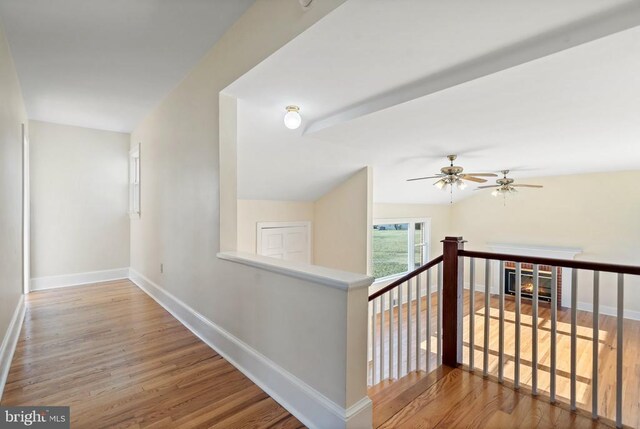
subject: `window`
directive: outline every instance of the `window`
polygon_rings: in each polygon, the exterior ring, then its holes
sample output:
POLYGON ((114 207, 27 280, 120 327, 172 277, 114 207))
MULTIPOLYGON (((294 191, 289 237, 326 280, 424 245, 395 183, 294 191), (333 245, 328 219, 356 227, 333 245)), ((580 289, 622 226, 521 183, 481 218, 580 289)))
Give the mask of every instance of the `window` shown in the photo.
POLYGON ((129 173, 130 195, 130 202, 129 206, 130 216, 133 218, 140 218, 140 144, 130 152, 129 165, 129 173))
POLYGON ((426 219, 398 219, 396 220, 380 220, 375 222, 373 228, 373 275, 377 280, 395 276, 409 272, 429 261, 428 248, 430 236, 430 221, 426 219))

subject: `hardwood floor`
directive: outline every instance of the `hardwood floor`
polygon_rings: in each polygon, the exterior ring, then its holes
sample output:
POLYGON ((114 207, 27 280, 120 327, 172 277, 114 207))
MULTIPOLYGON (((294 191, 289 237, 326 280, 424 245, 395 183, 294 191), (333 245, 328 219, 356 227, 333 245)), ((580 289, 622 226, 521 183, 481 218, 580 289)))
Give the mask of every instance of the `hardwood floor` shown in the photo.
MULTIPOLYGON (((624 319, 623 398, 623 424, 640 429, 640 321, 624 319)), ((616 324, 616 317, 600 315, 599 326, 599 414, 611 420, 615 419, 616 324)), ((579 408, 591 412, 592 350, 592 313, 578 310, 578 333, 577 348, 578 362, 577 403, 579 408)), ((558 310, 557 365, 557 394, 560 402, 568 403, 570 390, 570 311, 564 308, 558 310)), ((538 364, 538 387, 542 395, 548 394, 550 378, 550 307, 546 304, 541 304, 539 309, 538 364)), ((531 321, 532 307, 528 301, 522 300, 521 357, 521 384, 525 390, 531 385, 532 367, 532 328, 531 321)), ((511 299, 505 299, 505 378, 508 384, 513 380, 515 348, 515 302, 511 299)), ((474 317, 475 323, 475 334, 474 361, 476 370, 481 371, 483 363, 484 321, 484 293, 476 292, 474 317)), ((489 348, 489 374, 495 378, 498 373, 498 300, 496 296, 491 296, 489 348)), ((469 365, 469 292, 465 289, 464 307, 463 364, 469 365)), ((422 298, 421 310, 422 337, 420 361, 422 370, 426 368, 426 298, 422 298)), ((406 319, 407 307, 405 303, 402 310, 405 327, 402 334, 402 369, 406 368, 406 319)), ((386 312, 384 348, 385 352, 385 378, 389 377, 388 368, 388 312, 386 312)), ((432 294, 432 336, 436 331, 437 294, 432 294)), ((436 339, 434 335, 431 339, 432 353, 429 357, 432 369, 436 367, 436 339)), ((411 329, 412 354, 415 349, 415 329, 411 329)), ((415 326, 415 300, 412 309, 412 326, 415 326)), ((397 309, 394 313, 394 330, 397 325, 398 315, 397 309)), ((394 361, 396 359, 397 337, 393 346, 394 361)), ((396 367, 394 363, 391 376, 395 377, 396 367)), ((378 334, 380 327, 380 317, 376 322, 378 334)), ((379 338, 376 334, 376 346, 379 350, 379 338)))
POLYGON ((2 406, 29 405, 70 406, 72 428, 241 428, 300 428, 302 424, 246 377, 194 335, 154 301, 129 281, 114 282, 38 292, 28 295, 26 316, 3 396, 2 406))
POLYGON ((464 428, 510 429, 523 428, 536 428, 540 429, 555 428, 567 429, 574 428, 609 428, 600 422, 594 422, 587 416, 572 413, 567 410, 526 394, 517 392, 509 388, 458 368, 439 367, 436 371, 429 374, 414 371, 395 383, 388 383, 370 388, 369 394, 373 401, 374 428, 431 428, 435 429, 464 428))

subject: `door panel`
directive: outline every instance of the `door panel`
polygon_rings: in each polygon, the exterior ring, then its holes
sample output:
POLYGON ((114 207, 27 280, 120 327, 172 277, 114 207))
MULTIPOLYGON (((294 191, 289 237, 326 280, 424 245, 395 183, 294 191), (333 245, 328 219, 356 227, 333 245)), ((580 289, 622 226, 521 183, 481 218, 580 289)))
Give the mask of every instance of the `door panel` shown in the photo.
POLYGON ((265 228, 261 229, 261 248, 258 250, 261 255, 287 260, 308 263, 310 262, 309 247, 309 229, 305 226, 296 226, 294 227, 281 227, 265 228))

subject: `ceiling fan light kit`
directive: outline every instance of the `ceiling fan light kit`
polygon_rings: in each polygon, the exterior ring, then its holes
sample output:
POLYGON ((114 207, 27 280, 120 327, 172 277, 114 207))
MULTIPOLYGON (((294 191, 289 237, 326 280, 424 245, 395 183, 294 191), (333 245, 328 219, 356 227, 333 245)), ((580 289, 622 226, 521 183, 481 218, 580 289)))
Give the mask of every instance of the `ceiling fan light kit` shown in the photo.
MULTIPOLYGON (((454 185, 460 190, 464 190, 467 186, 466 181, 481 183, 488 181, 482 177, 499 177, 493 173, 463 173, 464 168, 453 164, 458 155, 448 155, 447 158, 450 162, 449 166, 441 168, 441 172, 433 176, 422 177, 407 179, 407 181, 415 181, 431 179, 438 179, 433 185, 442 190, 449 190, 451 194, 451 204, 453 201, 453 189, 454 185)), ((538 188, 542 188, 542 185, 519 184, 515 184, 514 179, 506 177, 510 170, 502 170, 503 177, 496 180, 496 185, 479 186, 476 190, 489 189, 493 189, 491 195, 495 197, 502 195, 506 201, 506 196, 510 194, 517 193, 517 187, 538 188)))
POLYGON ((478 183, 484 183, 487 181, 481 177, 497 177, 497 175, 492 173, 463 173, 464 169, 460 166, 456 166, 452 163, 457 159, 457 155, 448 155, 447 158, 450 162, 451 165, 441 168, 440 173, 433 176, 423 177, 409 179, 406 181, 414 181, 430 179, 439 179, 433 184, 438 188, 444 190, 450 189, 451 197, 451 204, 454 184, 459 190, 463 190, 468 186, 466 181, 470 181, 478 183))
POLYGON ((497 179, 496 181, 497 185, 480 186, 476 190, 489 189, 493 189, 491 195, 495 197, 502 195, 506 206, 506 196, 510 194, 517 193, 517 187, 538 188, 544 187, 540 185, 520 184, 515 184, 514 179, 506 177, 510 170, 502 170, 503 178, 497 179))

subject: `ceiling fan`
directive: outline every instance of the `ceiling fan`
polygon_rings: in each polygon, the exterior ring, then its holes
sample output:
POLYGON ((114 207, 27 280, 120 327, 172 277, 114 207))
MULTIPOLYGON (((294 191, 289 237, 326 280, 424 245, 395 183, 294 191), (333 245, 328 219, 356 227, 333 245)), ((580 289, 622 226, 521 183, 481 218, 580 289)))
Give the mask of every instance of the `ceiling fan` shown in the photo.
POLYGON ((451 165, 441 168, 441 172, 433 176, 423 177, 409 179, 406 181, 414 181, 430 179, 439 179, 433 184, 437 187, 444 190, 449 186, 453 187, 454 184, 460 189, 464 189, 467 185, 464 181, 470 181, 478 183, 485 183, 487 180, 480 177, 497 177, 497 175, 492 173, 463 173, 463 167, 453 165, 454 159, 455 161, 458 155, 447 155, 451 165))
POLYGON ((501 172, 504 177, 496 180, 497 185, 480 186, 476 190, 487 189, 494 189, 491 194, 495 197, 502 195, 506 197, 507 194, 513 193, 517 192, 517 187, 535 188, 540 188, 544 187, 540 185, 520 184, 515 184, 514 179, 506 177, 510 170, 502 170, 501 172))

